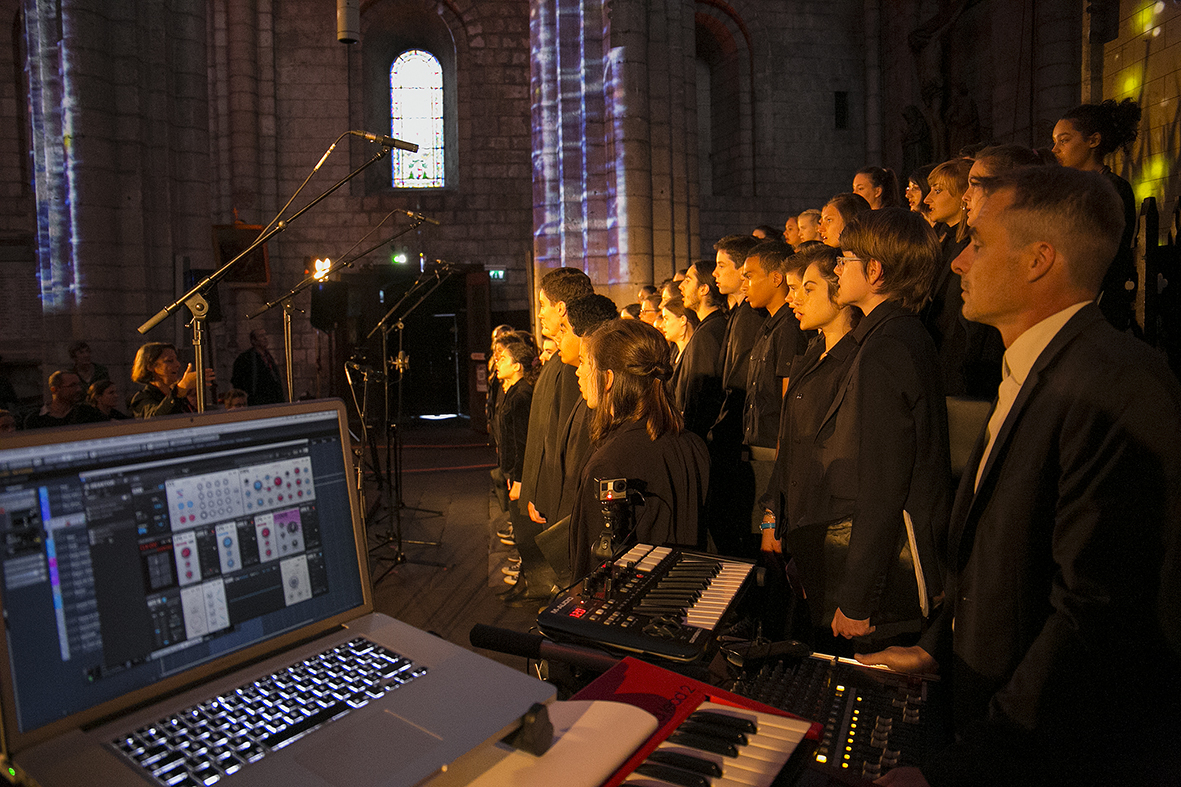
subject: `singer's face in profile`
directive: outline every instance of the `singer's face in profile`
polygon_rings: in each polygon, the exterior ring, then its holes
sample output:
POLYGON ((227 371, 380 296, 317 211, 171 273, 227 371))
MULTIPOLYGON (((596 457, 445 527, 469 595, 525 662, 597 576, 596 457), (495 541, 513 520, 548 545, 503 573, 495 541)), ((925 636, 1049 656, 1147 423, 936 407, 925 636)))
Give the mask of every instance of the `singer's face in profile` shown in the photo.
POLYGON ((599 403, 598 386, 595 377, 597 373, 588 355, 585 341, 580 343, 577 377, 581 394, 589 409, 595 409, 599 403))
POLYGON ((538 296, 539 302, 539 319, 541 323, 541 330, 543 335, 557 340, 560 336, 562 318, 564 309, 561 302, 554 303, 549 300, 544 291, 539 290, 538 296))

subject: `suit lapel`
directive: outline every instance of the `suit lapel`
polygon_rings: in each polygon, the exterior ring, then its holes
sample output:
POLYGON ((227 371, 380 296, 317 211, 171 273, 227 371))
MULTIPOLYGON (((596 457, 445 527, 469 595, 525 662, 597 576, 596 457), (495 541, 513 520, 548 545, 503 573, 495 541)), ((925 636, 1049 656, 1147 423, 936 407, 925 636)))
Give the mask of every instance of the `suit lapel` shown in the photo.
MULTIPOLYGON (((1038 357, 1023 384, 998 433, 991 452, 987 458, 978 485, 974 480, 986 442, 983 430, 962 478, 953 508, 952 527, 961 533, 952 545, 952 555, 956 555, 966 546, 969 550, 974 539, 975 523, 978 519, 980 510, 990 496, 994 473, 1007 449, 1007 445, 1025 406, 1037 388, 1041 375, 1069 343, 1094 323, 1105 319, 1096 305, 1090 304, 1080 310, 1064 325, 1038 357)), ((966 554, 960 558, 966 560, 966 554)))

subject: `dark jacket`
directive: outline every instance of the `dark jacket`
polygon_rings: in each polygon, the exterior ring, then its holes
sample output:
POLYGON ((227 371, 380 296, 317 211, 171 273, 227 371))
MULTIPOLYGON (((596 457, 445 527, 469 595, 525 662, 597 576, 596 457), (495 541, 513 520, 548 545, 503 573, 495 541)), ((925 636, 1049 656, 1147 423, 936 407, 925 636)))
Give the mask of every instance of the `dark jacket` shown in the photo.
POLYGON ((247 401, 249 405, 274 404, 286 401, 278 367, 272 357, 270 364, 256 348, 251 347, 236 358, 233 367, 231 381, 234 387, 245 391, 248 397, 247 401))
POLYGON ((522 477, 530 411, 534 387, 524 378, 511 385, 498 404, 496 415, 499 439, 497 446, 499 462, 499 468, 509 482, 518 482, 522 477))
POLYGON ((840 522, 853 516, 852 499, 846 496, 835 497, 823 492, 832 488, 825 478, 826 467, 820 460, 825 454, 825 441, 832 433, 831 428, 822 435, 821 430, 827 412, 842 387, 859 346, 850 331, 825 355, 824 336, 818 336, 804 355, 797 357, 791 368, 789 385, 783 400, 776 466, 762 502, 776 514, 778 537, 783 538, 790 529, 840 522))
POLYGON ((844 383, 825 414, 817 440, 824 483, 815 493, 852 502, 853 522, 846 565, 835 597, 840 608, 851 619, 865 619, 883 611, 878 606, 886 575, 906 538, 903 511, 912 516, 929 597, 938 595, 941 585, 939 563, 952 493, 946 408, 934 346, 918 318, 891 300, 874 308, 850 334, 859 346, 844 383))
POLYGON ((704 442, 692 432, 667 433, 652 441, 643 424, 634 422, 620 426, 595 446, 582 472, 575 507, 571 515, 570 542, 571 563, 575 577, 581 577, 594 567, 593 545, 604 526, 596 479, 627 478, 630 488, 641 490, 645 501, 635 509, 636 527, 634 541, 655 544, 671 543, 692 547, 696 546, 699 515, 704 504, 709 472, 709 460, 704 442))
POLYGON ((739 448, 743 441, 743 413, 745 406, 746 385, 750 359, 750 353, 760 328, 767 316, 765 311, 754 309, 744 300, 728 313, 723 345, 721 351, 723 378, 723 403, 709 437, 714 446, 732 448, 736 462, 739 448))
POLYGON ((954 691, 956 728, 963 738, 922 768, 932 784, 1147 784, 1140 767, 1176 750, 1179 690, 1177 649, 1181 644, 1181 560, 1181 387, 1159 356, 1142 343, 1113 329, 1093 304, 1074 315, 1039 356, 1002 425, 976 491, 972 490, 985 443, 983 435, 963 475, 951 519, 947 603, 921 644, 938 660, 954 691))
POLYGON ((179 413, 196 412, 187 398, 177 396, 175 387, 167 395, 154 385, 147 385, 133 396, 130 405, 131 414, 138 418, 148 418, 179 413))
POLYGON ((677 360, 671 384, 673 404, 683 415, 686 428, 704 439, 716 420, 721 407, 723 395, 722 382, 722 350, 727 322, 725 310, 718 309, 707 316, 695 329, 684 351, 677 360))
POLYGON ((560 445, 562 426, 581 397, 575 368, 562 362, 560 357, 556 354, 543 365, 535 386, 530 415, 519 505, 523 513, 527 511, 527 504, 532 501, 536 509, 548 518, 560 499, 562 476, 560 457, 560 445))

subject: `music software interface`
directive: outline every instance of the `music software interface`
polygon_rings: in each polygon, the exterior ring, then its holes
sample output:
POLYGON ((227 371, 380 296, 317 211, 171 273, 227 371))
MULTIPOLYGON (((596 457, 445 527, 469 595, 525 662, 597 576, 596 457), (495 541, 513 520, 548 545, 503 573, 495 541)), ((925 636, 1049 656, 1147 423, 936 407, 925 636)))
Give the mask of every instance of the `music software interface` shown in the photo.
POLYGON ((39 469, 24 474, 0 471, 0 525, 5 606, 22 729, 34 727, 281 633, 360 605, 362 600, 339 430, 334 412, 296 425, 258 422, 248 429, 186 437, 175 431, 142 437, 165 438, 132 447, 54 446, 39 469))

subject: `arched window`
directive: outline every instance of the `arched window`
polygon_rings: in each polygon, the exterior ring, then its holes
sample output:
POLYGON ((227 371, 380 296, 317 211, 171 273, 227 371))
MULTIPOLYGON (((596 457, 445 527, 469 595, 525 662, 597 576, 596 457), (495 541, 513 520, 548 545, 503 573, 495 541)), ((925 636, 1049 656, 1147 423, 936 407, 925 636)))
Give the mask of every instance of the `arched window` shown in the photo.
POLYGON ((394 188, 441 188, 445 185, 443 101, 443 71, 439 60, 432 54, 420 49, 411 49, 398 56, 390 67, 391 130, 394 138, 415 143, 420 147, 416 153, 399 150, 393 150, 392 183, 394 188))

